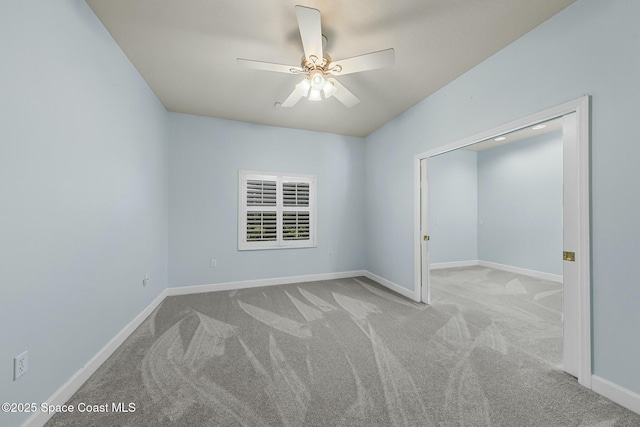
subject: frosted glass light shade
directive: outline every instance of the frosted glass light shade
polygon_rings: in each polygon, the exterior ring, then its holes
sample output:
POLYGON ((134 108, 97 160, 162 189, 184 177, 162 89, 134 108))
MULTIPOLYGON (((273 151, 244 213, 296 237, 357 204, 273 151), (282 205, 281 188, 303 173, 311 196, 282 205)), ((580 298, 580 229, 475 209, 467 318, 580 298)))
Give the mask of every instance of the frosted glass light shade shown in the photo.
POLYGON ((329 98, 330 97, 336 92, 336 88, 335 87, 331 82, 327 81, 326 81, 323 87, 323 90, 325 98, 329 98))
POLYGON ((311 88, 317 90, 322 90, 324 86, 326 81, 321 72, 317 71, 313 71, 310 78, 311 88))
POLYGON ((312 88, 309 93, 309 95, 308 99, 312 101, 319 101, 322 99, 320 93, 320 91, 312 88))
POLYGON ((308 94, 311 87, 309 80, 305 78, 305 79, 300 82, 295 86, 296 90, 301 96, 306 97, 308 94))

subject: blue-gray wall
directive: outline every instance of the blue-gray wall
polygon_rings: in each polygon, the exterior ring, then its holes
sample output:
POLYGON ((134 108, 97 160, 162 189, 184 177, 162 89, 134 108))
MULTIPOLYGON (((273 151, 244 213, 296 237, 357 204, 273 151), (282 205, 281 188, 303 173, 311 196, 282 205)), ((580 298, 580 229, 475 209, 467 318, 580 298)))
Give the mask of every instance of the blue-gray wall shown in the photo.
POLYGON ((170 153, 169 286, 182 286, 221 283, 234 281, 359 270, 364 268, 364 184, 364 140, 360 138, 258 125, 241 122, 171 113, 169 121, 171 138, 170 153), (237 251, 238 197, 238 169, 272 172, 317 174, 317 248, 237 251), (217 267, 210 268, 211 259, 217 259, 217 267))
POLYGON ((562 276, 563 262, 561 257, 563 242, 562 229, 563 195, 562 131, 557 131, 479 152, 477 157, 478 189, 478 252, 480 260, 493 262, 562 276))
MULTIPOLYGON (((56 1, 14 0, 1 2, 0 21, 0 402, 44 402, 167 287, 167 166, 166 111, 84 1, 78 0, 56 1), (15 383, 12 379, 12 358, 25 350, 29 350, 29 371, 15 383), (150 273, 151 284, 142 288, 144 274, 150 273)), ((0 426, 18 425, 28 416, 0 413, 0 426)))
POLYGON ((640 356, 640 336, 637 329, 640 319, 637 303, 640 299, 640 264, 632 259, 640 247, 640 216, 632 214, 640 210, 640 192, 634 191, 634 184, 640 182, 640 169, 636 164, 640 154, 636 127, 640 89, 640 58, 638 54, 640 2, 633 0, 580 0, 442 89, 393 120, 366 138, 366 210, 368 215, 366 235, 367 269, 407 288, 413 288, 413 239, 412 160, 414 154, 464 138, 588 94, 593 95, 591 157, 593 338, 595 374, 636 392, 640 392, 640 371, 636 367, 640 356))
POLYGON ((433 157, 428 160, 429 198, 429 233, 431 238, 429 246, 429 257, 430 263, 438 263, 460 261, 473 261, 478 260, 478 190, 477 153, 472 151, 456 150, 433 157))

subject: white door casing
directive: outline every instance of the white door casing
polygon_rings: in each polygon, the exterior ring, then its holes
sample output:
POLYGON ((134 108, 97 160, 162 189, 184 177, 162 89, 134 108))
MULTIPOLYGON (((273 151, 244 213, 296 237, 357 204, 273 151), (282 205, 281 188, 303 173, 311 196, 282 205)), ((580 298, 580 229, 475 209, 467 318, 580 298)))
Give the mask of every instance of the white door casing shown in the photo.
POLYGON ((506 124, 482 133, 414 156, 414 283, 416 300, 430 303, 429 268, 429 242, 422 239, 423 235, 429 235, 428 222, 428 190, 427 171, 429 158, 438 155, 548 120, 563 116, 563 239, 564 251, 575 252, 575 261, 564 261, 563 324, 563 362, 565 370, 578 378, 579 383, 591 389, 591 304, 589 210, 589 97, 585 96, 576 100, 506 124))

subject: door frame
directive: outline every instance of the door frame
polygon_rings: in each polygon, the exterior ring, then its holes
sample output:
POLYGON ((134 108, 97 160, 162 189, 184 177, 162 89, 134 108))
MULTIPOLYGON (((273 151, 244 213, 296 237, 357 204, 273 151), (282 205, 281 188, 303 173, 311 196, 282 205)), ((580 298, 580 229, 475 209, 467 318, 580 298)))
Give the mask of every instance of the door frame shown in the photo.
POLYGON ((590 239, 590 179, 589 175, 590 157, 589 149, 590 135, 590 96, 586 95, 580 98, 514 121, 502 125, 484 132, 414 155, 413 187, 414 199, 414 291, 416 300, 430 304, 429 268, 422 269, 422 252, 425 252, 426 265, 428 265, 428 245, 421 236, 428 235, 428 228, 422 228, 421 218, 426 218, 426 204, 421 201, 421 187, 425 186, 425 199, 428 187, 426 169, 421 167, 421 162, 426 159, 424 166, 428 167, 428 158, 464 147, 542 122, 572 113, 576 114, 578 181, 579 190, 577 195, 580 214, 577 220, 580 233, 576 253, 586 255, 576 257, 578 276, 578 302, 579 326, 578 349, 579 354, 578 383, 590 389, 592 372, 591 323, 591 262, 590 239))

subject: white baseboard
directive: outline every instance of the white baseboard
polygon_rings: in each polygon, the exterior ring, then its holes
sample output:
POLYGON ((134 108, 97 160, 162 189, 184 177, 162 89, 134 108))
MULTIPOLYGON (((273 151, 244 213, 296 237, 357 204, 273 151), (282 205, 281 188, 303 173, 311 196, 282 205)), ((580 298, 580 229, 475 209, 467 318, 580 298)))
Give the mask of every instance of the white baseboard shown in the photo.
POLYGON ((636 413, 640 414, 640 394, 634 392, 593 374, 591 386, 593 391, 628 409, 636 413))
MULTIPOLYGON (((89 378, 94 373, 152 312, 160 305, 167 295, 166 289, 157 297, 139 314, 102 348, 86 365, 81 368, 46 401, 50 405, 64 405, 73 395, 89 378)), ((38 411, 25 421, 22 426, 25 427, 41 427, 55 414, 38 411)))
POLYGON ((563 276, 532 270, 486 261, 479 260, 477 265, 485 267, 492 268, 505 271, 528 276, 541 279, 555 282, 559 283, 563 283, 563 276))
MULTIPOLYGON (((353 271, 257 280, 244 281, 166 289, 112 339, 83 367, 79 370, 46 401, 53 405, 64 405, 73 395, 106 360, 161 303, 168 296, 226 290, 238 289, 285 284, 337 279, 364 276, 410 299, 417 301, 415 292, 366 270, 353 271)), ((592 390, 597 393, 630 410, 640 414, 640 394, 636 393, 593 374, 592 379, 592 390)), ((478 261, 479 265, 550 280, 560 277, 560 283, 562 277, 500 264, 483 261, 478 261)), ((38 412, 25 421, 22 427, 41 427, 54 415, 42 412, 38 412)), ((464 261, 465 265, 455 265, 460 266, 477 265, 464 261)), ((444 268, 450 268, 455 266, 449 266, 444 268)))
MULTIPOLYGON (((173 296, 207 292, 241 289, 257 287, 338 279, 362 276, 367 277, 408 298, 415 300, 414 292, 379 276, 364 270, 298 276, 233 282, 205 285, 167 288, 113 338, 84 366, 80 369, 47 400, 48 405, 64 405, 73 395, 133 332, 162 302, 168 296, 173 296)), ((41 427, 54 415, 38 411, 24 422, 23 427, 41 427)))
POLYGON ((201 293, 244 289, 267 286, 272 286, 296 283, 302 283, 316 281, 330 280, 364 276, 379 283, 384 286, 410 299, 415 300, 415 296, 414 291, 401 286, 382 277, 365 270, 356 270, 352 271, 286 277, 230 282, 214 284, 174 287, 167 289, 167 296, 174 296, 201 293))
POLYGON ((261 279, 211 284, 167 288, 167 296, 189 295, 190 294, 244 289, 267 286, 272 286, 296 283, 302 283, 316 281, 330 280, 364 276, 379 283, 384 286, 412 300, 416 300, 414 291, 406 288, 377 275, 365 270, 356 270, 351 271, 298 276, 294 276, 266 279, 261 279))
POLYGON ((276 278, 241 281, 202 285, 175 287, 167 288, 167 295, 170 296, 184 295, 198 293, 234 290, 277 285, 339 279, 366 275, 364 270, 320 274, 297 276, 292 276, 276 278))
POLYGON ((364 271, 364 276, 372 280, 377 282, 386 287, 412 300, 419 302, 414 291, 406 288, 368 271, 364 271))
POLYGON ((479 260, 466 260, 464 261, 454 261, 450 262, 432 263, 430 265, 430 270, 440 269, 453 268, 464 267, 475 266, 479 265, 479 260))

